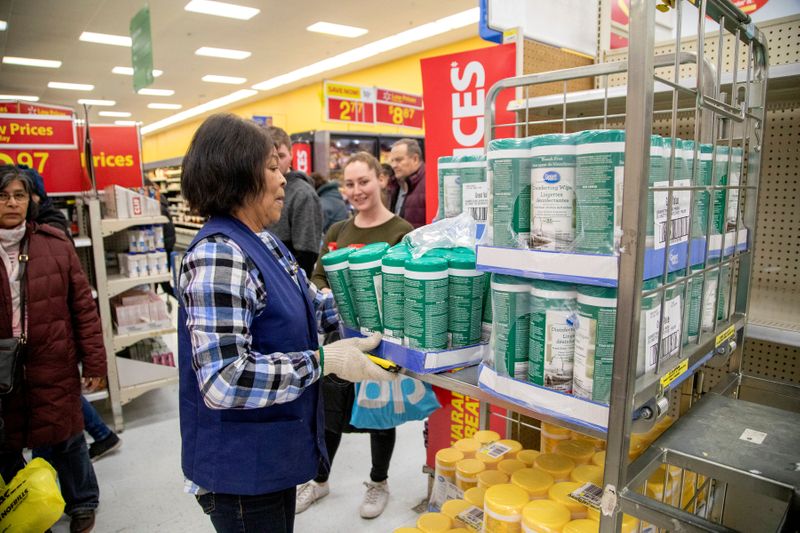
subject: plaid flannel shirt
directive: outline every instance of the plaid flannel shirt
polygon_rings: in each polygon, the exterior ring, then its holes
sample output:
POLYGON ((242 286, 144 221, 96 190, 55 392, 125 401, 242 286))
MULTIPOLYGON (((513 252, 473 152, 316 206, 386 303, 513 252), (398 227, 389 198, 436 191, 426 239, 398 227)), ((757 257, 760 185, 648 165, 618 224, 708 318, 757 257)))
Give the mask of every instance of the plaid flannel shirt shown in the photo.
MULTIPOLYGON (((298 397, 304 389, 321 377, 321 369, 312 349, 295 352, 262 354, 253 350, 249 325, 266 307, 269 291, 254 262, 244 254, 241 248, 226 235, 213 235, 199 242, 183 259, 178 290, 186 311, 192 347, 192 363, 204 401, 211 409, 249 409, 290 402, 298 397)), ((331 293, 323 293, 311 284, 291 256, 284 255, 273 236, 265 231, 258 234, 262 242, 275 256, 296 284, 310 292, 320 333, 332 331, 338 326, 338 318, 331 293)), ((186 479, 185 492, 197 494, 205 491, 186 479)))

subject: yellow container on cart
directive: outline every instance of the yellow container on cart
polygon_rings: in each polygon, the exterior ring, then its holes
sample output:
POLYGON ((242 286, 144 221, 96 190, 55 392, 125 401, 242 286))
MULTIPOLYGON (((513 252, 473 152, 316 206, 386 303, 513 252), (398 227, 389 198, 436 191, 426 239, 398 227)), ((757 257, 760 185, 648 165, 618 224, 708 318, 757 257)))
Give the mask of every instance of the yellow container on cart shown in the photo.
POLYGON ((522 508, 529 502, 529 495, 524 489, 512 484, 501 484, 490 487, 486 490, 484 508, 484 533, 521 533, 522 508))
POLYGON ((523 448, 522 444, 516 440, 510 439, 501 439, 493 444, 503 445, 511 449, 505 454, 503 454, 502 459, 506 459, 515 458, 518 452, 522 450, 523 448))
POLYGON ((477 477, 479 473, 483 472, 486 468, 483 462, 477 459, 463 459, 456 463, 456 486, 464 491, 477 486, 477 477))
POLYGON ((464 458, 464 454, 460 451, 454 448, 443 448, 438 451, 435 456, 435 472, 437 476, 441 476, 451 483, 455 483, 455 467, 456 463, 464 458))
POLYGON ((464 494, 464 500, 468 502, 471 505, 483 509, 484 505, 485 489, 476 486, 465 491, 464 494))
POLYGON ((599 522, 587 519, 580 519, 571 521, 564 526, 562 533, 599 533, 599 522))
POLYGON ((555 484, 548 490, 548 498, 563 505, 569 509, 571 514, 571 519, 574 520, 586 517, 587 507, 569 497, 569 494, 580 488, 582 484, 574 482, 561 482, 555 484))
POLYGON ((429 512, 421 515, 417 521, 417 527, 424 533, 444 533, 451 529, 453 525, 451 518, 446 515, 441 513, 429 512))
POLYGON ((601 451, 606 449, 606 441, 602 439, 597 438, 586 435, 573 431, 572 434, 572 440, 583 441, 591 443, 595 450, 596 451, 601 451))
POLYGON ((590 483, 602 487, 603 485, 603 467, 589 464, 582 465, 579 465, 574 468, 570 474, 570 480, 581 484, 590 483))
MULTIPOLYGON (((623 515, 623 519, 621 527, 621 533, 634 533, 638 531, 639 520, 632 516, 627 514, 623 515)), ((600 520, 600 511, 589 506, 587 509, 587 518, 599 522, 600 520)))
POLYGON ((535 458, 542 453, 535 450, 527 449, 523 449, 518 452, 516 458, 524 463, 529 467, 533 466, 535 458))
POLYGON ((527 467, 526 463, 518 459, 504 459, 497 464, 498 471, 502 472, 509 476, 518 470, 522 469, 527 467))
POLYGON ((600 467, 604 467, 605 463, 606 453, 605 451, 598 451, 593 455, 591 463, 595 465, 600 467))
POLYGON ((570 458, 560 455, 552 453, 543 453, 536 458, 534 462, 534 467, 544 471, 550 474, 556 482, 563 481, 568 481, 570 473, 575 468, 575 463, 570 458))
POLYGON ((485 445, 496 441, 501 439, 500 434, 494 431, 490 430, 479 430, 473 434, 472 438, 478 441, 481 445, 485 445))
POLYGON ((443 504, 441 509, 441 513, 446 515, 453 520, 455 520, 458 514, 459 514, 471 506, 471 504, 466 501, 462 499, 453 499, 447 501, 443 504))
POLYGON ((544 422, 542 422, 540 427, 541 431, 541 441, 540 450, 544 453, 554 453, 556 445, 561 441, 570 439, 573 433, 568 429, 544 422))
POLYGON ((567 457, 573 460, 576 465, 589 464, 593 455, 596 451, 594 447, 590 442, 581 440, 567 440, 558 442, 555 449, 557 454, 567 457))
POLYGON ((546 498, 549 489, 554 483, 553 477, 549 474, 541 470, 534 468, 526 468, 514 472, 511 477, 511 483, 522 488, 528 492, 530 499, 539 499, 546 498))
POLYGON ((509 482, 509 476, 498 470, 485 470, 477 475, 477 486, 486 490, 490 487, 496 485, 505 484, 509 482))
POLYGON ((473 458, 482 445, 481 442, 474 438, 466 438, 464 439, 460 439, 454 443, 452 447, 459 451, 463 454, 463 458, 473 458))
POLYGON ((531 501, 523 507, 522 527, 523 533, 561 533, 563 528, 571 519, 570 511, 563 505, 551 500, 544 499, 531 501))

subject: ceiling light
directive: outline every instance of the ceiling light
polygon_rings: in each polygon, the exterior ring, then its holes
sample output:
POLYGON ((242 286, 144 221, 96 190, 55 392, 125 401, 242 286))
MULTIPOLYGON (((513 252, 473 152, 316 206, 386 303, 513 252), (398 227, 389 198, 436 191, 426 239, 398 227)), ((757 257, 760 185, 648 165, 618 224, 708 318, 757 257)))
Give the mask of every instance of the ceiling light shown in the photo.
POLYGON ((178 104, 166 103, 150 103, 147 108, 154 109, 168 109, 173 110, 182 108, 182 105, 178 104))
POLYGON ((106 117, 115 117, 120 118, 131 117, 131 112, 114 111, 99 111, 98 115, 106 117))
POLYGON ((202 76, 202 81, 213 83, 230 84, 236 85, 241 84, 247 81, 247 79, 242 77, 238 77, 217 75, 209 75, 202 76))
MULTIPOLYGON (((115 66, 112 70, 112 73, 116 74, 133 76, 134 72, 132 67, 115 66)), ((156 69, 152 70, 153 77, 158 77, 162 75, 163 71, 156 69)))
POLYGON ((84 31, 79 38, 81 41, 101 44, 105 44, 118 46, 131 47, 132 43, 131 39, 129 36, 98 33, 84 31))
POLYGON ((112 106, 116 105, 116 101, 110 100, 86 99, 79 99, 78 102, 80 104, 94 106, 112 106))
POLYGON ((188 109, 154 123, 149 124, 141 129, 141 134, 147 134, 210 111, 250 97, 258 93, 257 91, 248 89, 243 89, 230 94, 205 103, 188 109))
POLYGON ((155 96, 170 96, 174 95, 175 91, 174 90, 158 89, 147 88, 143 88, 136 93, 140 95, 155 96))
POLYGON ((88 84, 67 83, 61 82, 51 82, 47 83, 49 88, 58 89, 72 90, 85 91, 90 91, 94 89, 94 85, 88 84))
POLYGON ((308 31, 327 34, 344 37, 353 38, 361 36, 367 33, 367 29, 344 25, 326 22, 317 22, 305 28, 308 31))
POLYGON ((261 11, 256 8, 241 6, 234 4, 209 0, 192 0, 183 8, 187 11, 217 16, 237 19, 242 20, 248 20, 252 18, 261 11))
POLYGON ((434 36, 477 23, 480 15, 479 8, 473 8, 405 31, 364 45, 290 72, 269 79, 254 85, 252 89, 263 90, 270 90, 372 57, 379 54, 434 36))
POLYGON ((7 22, 3 20, 0 20, 0 31, 5 31, 7 28, 7 22))
POLYGON ((250 57, 251 52, 238 50, 209 47, 202 47, 197 49, 195 53, 196 55, 231 59, 241 60, 250 57))
POLYGON ((2 61, 5 64, 39 67, 46 68, 60 68, 62 61, 29 58, 5 56, 2 61))
POLYGON ((114 121, 114 124, 122 126, 134 126, 138 124, 138 122, 133 120, 116 120, 118 121, 114 121))
POLYGON ((4 94, 0 96, 0 100, 17 100, 34 102, 39 101, 39 97, 35 96, 25 95, 12 95, 4 94))

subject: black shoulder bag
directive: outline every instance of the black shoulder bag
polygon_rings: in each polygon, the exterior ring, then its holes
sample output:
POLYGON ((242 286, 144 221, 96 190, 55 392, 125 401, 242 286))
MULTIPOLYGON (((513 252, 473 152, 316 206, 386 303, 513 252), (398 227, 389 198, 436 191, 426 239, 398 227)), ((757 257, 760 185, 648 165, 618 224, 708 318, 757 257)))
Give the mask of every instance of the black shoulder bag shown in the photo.
POLYGON ((9 394, 14 390, 15 385, 19 385, 19 380, 27 337, 26 320, 26 290, 25 275, 28 259, 28 240, 26 237, 23 242, 19 255, 19 269, 18 280, 20 284, 20 307, 21 333, 20 337, 14 337, 0 340, 0 396, 9 394))

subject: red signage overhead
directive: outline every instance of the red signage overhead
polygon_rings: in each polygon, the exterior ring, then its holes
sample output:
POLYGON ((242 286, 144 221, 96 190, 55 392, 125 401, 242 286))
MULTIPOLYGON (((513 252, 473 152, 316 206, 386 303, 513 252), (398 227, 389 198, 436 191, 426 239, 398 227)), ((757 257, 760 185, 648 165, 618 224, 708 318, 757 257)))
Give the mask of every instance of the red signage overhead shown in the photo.
POLYGON ((421 96, 404 93, 378 88, 375 107, 376 107, 376 122, 384 124, 417 128, 423 128, 423 101, 421 96))
POLYGON ((292 144, 292 169, 300 171, 309 174, 313 171, 312 166, 312 157, 311 152, 312 148, 310 144, 306 142, 296 142, 292 144))
POLYGON ((67 107, 44 104, 39 104, 13 100, 15 101, 0 101, 0 113, 17 114, 59 115, 60 116, 74 116, 74 110, 67 107))
MULTIPOLYGON (((114 184, 126 187, 142 187, 143 181, 138 126, 100 125, 90 125, 92 141, 92 153, 97 189, 101 190, 108 185, 114 184)), ((83 127, 79 126, 80 144, 80 159, 85 167, 85 159, 83 147, 84 131, 83 127)), ((87 176, 84 183, 84 190, 91 187, 87 176)))
POLYGON ((374 104, 369 102, 350 100, 345 100, 333 98, 328 98, 326 103, 327 111, 327 120, 334 121, 361 123, 375 123, 374 112, 374 104))
MULTIPOLYGON (((515 75, 515 44, 511 43, 471 51, 423 59, 421 63, 423 90, 426 112, 425 122, 426 174, 426 218, 430 222, 436 213, 438 192, 437 163, 439 157, 483 153, 484 137, 484 112, 486 94, 491 86, 499 80, 515 75)), ((506 110, 514 95, 511 89, 500 94, 497 100, 495 117, 498 124, 515 122, 515 113, 506 110)), ((514 126, 507 126, 495 129, 493 137, 497 138, 514 136, 514 126)))
POLYGON ((7 149, 38 148, 63 149, 72 149, 77 148, 75 124, 71 116, 45 116, 29 114, 10 114, 0 116, 0 145, 7 149))

